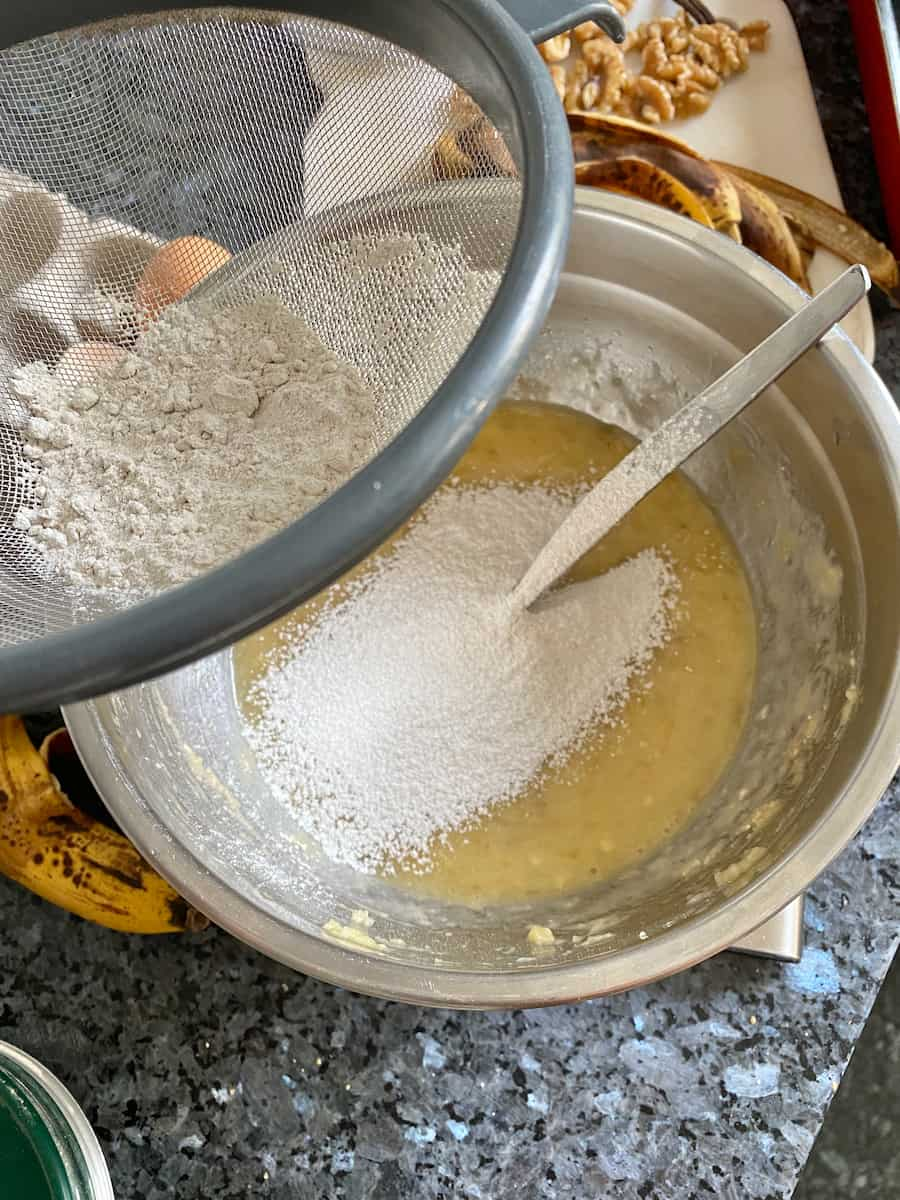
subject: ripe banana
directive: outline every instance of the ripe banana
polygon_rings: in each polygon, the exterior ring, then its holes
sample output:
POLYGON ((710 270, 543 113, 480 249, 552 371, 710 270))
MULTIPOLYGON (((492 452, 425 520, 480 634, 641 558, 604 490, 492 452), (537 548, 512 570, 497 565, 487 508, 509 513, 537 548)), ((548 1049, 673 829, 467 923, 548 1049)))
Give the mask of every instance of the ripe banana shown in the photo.
POLYGON ((788 184, 743 167, 720 163, 719 167, 735 181, 743 180, 769 196, 782 214, 800 234, 851 263, 861 262, 868 270, 874 282, 896 303, 900 303, 900 266, 890 250, 844 213, 825 202, 788 184))
POLYGON ((695 195, 707 213, 712 227, 739 241, 739 227, 741 219, 740 199, 732 181, 724 172, 705 159, 680 139, 629 119, 576 112, 567 114, 576 164, 597 161, 604 162, 624 157, 641 159, 667 172, 695 195))
POLYGON ((0 871, 44 898, 84 918, 116 930, 139 933, 159 933, 201 929, 209 922, 192 908, 143 860, 127 838, 76 809, 60 788, 45 759, 49 752, 49 742, 45 742, 43 755, 35 750, 20 718, 8 715, 0 716, 0 871))
POLYGON ((637 196, 690 218, 712 229, 712 222, 699 198, 681 182, 662 168, 642 159, 622 156, 608 161, 592 161, 575 164, 576 182, 637 196))

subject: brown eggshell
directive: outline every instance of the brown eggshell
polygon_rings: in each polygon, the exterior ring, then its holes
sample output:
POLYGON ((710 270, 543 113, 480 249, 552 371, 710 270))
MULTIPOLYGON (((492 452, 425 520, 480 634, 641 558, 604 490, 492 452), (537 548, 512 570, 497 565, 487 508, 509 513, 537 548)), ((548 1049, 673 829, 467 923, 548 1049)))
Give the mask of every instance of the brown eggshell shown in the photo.
POLYGON ((165 307, 181 299, 206 277, 231 259, 230 252, 213 241, 196 236, 178 238, 162 247, 149 261, 137 284, 135 298, 138 311, 151 320, 155 319, 165 307))
POLYGON ((62 355, 55 369, 55 374, 65 379, 67 383, 85 382, 95 378, 111 370, 125 358, 126 352, 122 348, 105 343, 88 341, 73 345, 62 355))

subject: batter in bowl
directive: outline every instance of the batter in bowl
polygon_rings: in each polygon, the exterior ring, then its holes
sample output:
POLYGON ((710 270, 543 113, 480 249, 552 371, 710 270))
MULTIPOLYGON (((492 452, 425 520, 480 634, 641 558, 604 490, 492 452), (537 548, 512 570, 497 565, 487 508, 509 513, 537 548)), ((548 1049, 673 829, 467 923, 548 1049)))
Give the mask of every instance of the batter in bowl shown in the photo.
MULTIPOLYGON (((471 826, 436 839, 427 861, 394 859, 384 863, 384 873, 401 886, 443 900, 479 905, 535 901, 575 891, 617 874, 660 846, 688 821, 715 782, 735 749, 748 709, 755 663, 755 620, 748 586, 737 552, 713 511, 683 475, 671 476, 577 565, 573 581, 598 576, 652 548, 665 554, 680 586, 669 639, 654 655, 613 724, 598 727, 560 767, 549 767, 514 800, 497 806, 471 826)), ((507 402, 491 417, 457 469, 455 486, 475 487, 506 482, 571 490, 585 487, 613 467, 634 443, 625 433, 571 409, 537 402, 507 402)), ((249 694, 274 659, 321 610, 321 598, 237 646, 234 651, 235 682, 249 721, 259 718, 249 694)))

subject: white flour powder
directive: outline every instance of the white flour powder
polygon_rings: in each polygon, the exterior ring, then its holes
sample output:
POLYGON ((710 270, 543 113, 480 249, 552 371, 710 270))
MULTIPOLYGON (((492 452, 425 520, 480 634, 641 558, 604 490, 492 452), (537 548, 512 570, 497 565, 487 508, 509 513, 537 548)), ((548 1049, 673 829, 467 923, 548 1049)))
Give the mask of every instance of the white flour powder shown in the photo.
POLYGON ((145 593, 183 581, 238 554, 297 519, 362 465, 376 449, 374 403, 357 372, 329 350, 299 318, 271 297, 224 312, 213 300, 172 307, 143 335, 133 352, 106 350, 104 364, 68 355, 54 373, 40 362, 18 370, 11 385, 30 413, 24 431, 31 498, 17 513, 16 525, 30 534, 53 568, 77 586, 145 593))
POLYGON ((331 858, 368 873, 386 866, 391 858, 407 856, 424 867, 433 839, 469 825, 492 806, 513 798, 550 765, 560 765, 589 729, 614 720, 632 681, 667 638, 677 582, 663 558, 650 549, 532 613, 512 614, 508 594, 540 547, 572 507, 573 498, 541 489, 500 485, 493 488, 448 488, 434 496, 404 539, 284 649, 251 695, 262 715, 247 731, 268 784, 282 800, 296 803, 299 822, 331 858))

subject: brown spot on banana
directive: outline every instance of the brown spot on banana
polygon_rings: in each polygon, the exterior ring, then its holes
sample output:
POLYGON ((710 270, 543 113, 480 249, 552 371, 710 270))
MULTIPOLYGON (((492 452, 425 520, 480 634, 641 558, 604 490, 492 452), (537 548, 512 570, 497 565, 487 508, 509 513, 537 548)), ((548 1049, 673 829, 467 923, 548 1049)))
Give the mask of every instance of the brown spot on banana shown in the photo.
POLYGON ((567 114, 571 133, 594 133, 607 144, 617 143, 628 145, 644 143, 665 146, 678 150, 688 156, 707 161, 702 155, 687 143, 671 134, 660 129, 628 118, 575 111, 567 114))
POLYGON ((621 118, 596 117, 575 113, 569 117, 573 154, 577 163, 592 161, 608 161, 620 158, 640 158, 667 172, 693 193, 702 204, 713 227, 733 238, 741 220, 740 200, 733 182, 727 174, 677 138, 621 118))
POLYGON ((128 873, 110 864, 91 858, 85 853, 84 857, 87 865, 117 881, 127 888, 137 891, 146 890, 146 884, 144 878, 139 875, 128 873))
POLYGON ((791 230, 774 201, 751 183, 735 176, 733 180, 739 194, 742 216, 740 228, 743 244, 775 266, 796 283, 807 291, 811 291, 801 253, 791 230))
POLYGON ((713 224, 699 199, 677 179, 661 168, 638 158, 620 157, 606 162, 589 162, 576 165, 576 181, 609 190, 621 192, 640 198, 690 218, 711 229, 713 224))
POLYGON ((208 924, 144 860, 125 837, 79 811, 61 790, 42 757, 35 750, 19 717, 0 715, 0 789, 8 800, 0 811, 0 871, 50 901, 82 917, 111 928, 129 932, 158 933, 200 928, 208 924))

